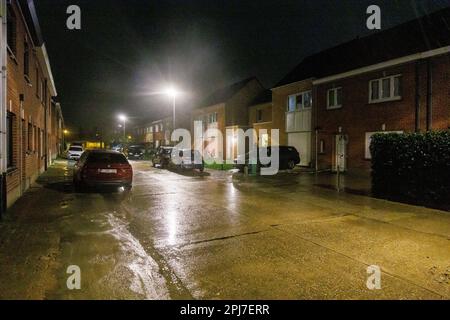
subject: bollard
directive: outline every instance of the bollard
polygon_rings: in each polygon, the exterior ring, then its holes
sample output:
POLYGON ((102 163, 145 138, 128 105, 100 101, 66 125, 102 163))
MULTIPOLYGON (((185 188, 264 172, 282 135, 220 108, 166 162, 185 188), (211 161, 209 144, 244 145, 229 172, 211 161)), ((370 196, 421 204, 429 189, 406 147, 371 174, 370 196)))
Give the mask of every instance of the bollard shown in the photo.
POLYGON ((340 176, 341 172, 339 164, 337 167, 337 188, 336 188, 339 193, 340 191, 340 185, 341 183, 340 178, 341 178, 340 176))

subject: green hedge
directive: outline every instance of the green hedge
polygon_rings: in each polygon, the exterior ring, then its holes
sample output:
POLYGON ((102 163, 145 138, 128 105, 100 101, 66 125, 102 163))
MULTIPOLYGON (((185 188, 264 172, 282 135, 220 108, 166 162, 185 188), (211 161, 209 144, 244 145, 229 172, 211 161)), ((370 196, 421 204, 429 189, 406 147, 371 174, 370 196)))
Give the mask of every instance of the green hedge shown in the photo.
POLYGON ((370 148, 372 155, 372 190, 375 196, 393 199, 403 199, 422 204, 450 204, 450 131, 403 134, 377 134, 373 136, 370 148))

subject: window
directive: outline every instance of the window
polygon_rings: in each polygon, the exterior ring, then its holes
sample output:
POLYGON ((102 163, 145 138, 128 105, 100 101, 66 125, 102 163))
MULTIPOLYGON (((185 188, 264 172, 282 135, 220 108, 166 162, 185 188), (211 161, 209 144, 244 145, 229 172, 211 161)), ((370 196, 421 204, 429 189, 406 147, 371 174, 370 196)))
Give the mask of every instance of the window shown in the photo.
POLYGON ((30 153, 33 149, 33 127, 31 123, 28 123, 28 144, 27 148, 30 153))
POLYGON ((13 114, 8 112, 7 117, 7 146, 7 167, 10 168, 14 167, 15 163, 14 158, 14 136, 13 132, 14 128, 14 116, 13 114))
POLYGON ((369 86, 370 93, 369 94, 369 102, 372 103, 387 101, 397 100, 401 99, 402 90, 401 85, 401 75, 395 75, 397 76, 392 76, 379 79, 371 80, 369 86))
POLYGON ((13 9, 11 5, 8 5, 7 10, 7 44, 10 51, 15 55, 16 55, 17 47, 16 43, 17 33, 17 25, 16 16, 13 9))
POLYGON ((40 138, 39 136, 40 146, 39 148, 40 152, 39 154, 41 158, 42 157, 44 153, 44 149, 43 147, 44 145, 43 140, 44 132, 41 128, 40 133, 40 138))
POLYGON ((342 106, 342 89, 340 88, 334 88, 327 91, 327 109, 334 109, 341 108, 342 106))
POLYGON ((319 152, 320 154, 324 154, 325 152, 325 142, 324 140, 320 140, 319 148, 319 152))
POLYGON ((263 147, 264 148, 269 146, 269 134, 265 133, 261 135, 261 142, 260 147, 263 147))
MULTIPOLYGON (((30 49, 28 43, 28 42, 25 38, 24 45, 24 56, 23 54, 24 62, 24 75, 28 78, 29 78, 29 67, 30 49)), ((27 79, 28 80, 29 82, 29 79, 27 79)))
POLYGON ((33 132, 34 136, 34 140, 33 151, 37 152, 35 151, 37 151, 38 141, 38 133, 37 128, 38 127, 34 126, 34 130, 33 132))
POLYGON ((307 91, 302 93, 288 96, 288 102, 287 111, 290 112, 298 111, 304 109, 310 109, 312 105, 312 95, 311 91, 307 91))
POLYGON ((208 117, 208 123, 213 124, 211 123, 215 123, 217 122, 218 114, 216 113, 211 113, 213 114, 209 114, 208 117))
POLYGON ((263 120, 263 110, 259 109, 258 111, 257 109, 257 117, 256 121, 258 122, 262 122, 263 120))

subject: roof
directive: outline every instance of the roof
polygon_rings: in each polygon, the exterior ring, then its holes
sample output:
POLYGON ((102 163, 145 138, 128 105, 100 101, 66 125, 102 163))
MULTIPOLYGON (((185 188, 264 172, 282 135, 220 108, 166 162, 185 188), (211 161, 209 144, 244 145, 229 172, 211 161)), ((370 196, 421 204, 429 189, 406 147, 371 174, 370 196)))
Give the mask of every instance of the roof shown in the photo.
POLYGON ((33 39, 34 45, 38 47, 42 46, 44 42, 43 39, 40 26, 37 15, 35 5, 33 0, 19 0, 18 2, 19 4, 27 24, 29 30, 33 39))
POLYGON ((258 80, 254 77, 251 77, 219 89, 202 101, 201 105, 200 103, 201 107, 205 107, 214 105, 228 101, 251 81, 254 80, 258 80))
POLYGON ((450 46, 450 7, 443 9, 397 26, 365 37, 355 39, 332 48, 320 52, 305 58, 301 63, 282 79, 275 87, 277 87, 311 78, 320 78, 341 73, 390 60, 443 47, 450 46))
POLYGON ((265 90, 253 100, 250 104, 250 106, 254 106, 267 103, 271 103, 272 101, 272 91, 268 89, 266 90, 265 90))

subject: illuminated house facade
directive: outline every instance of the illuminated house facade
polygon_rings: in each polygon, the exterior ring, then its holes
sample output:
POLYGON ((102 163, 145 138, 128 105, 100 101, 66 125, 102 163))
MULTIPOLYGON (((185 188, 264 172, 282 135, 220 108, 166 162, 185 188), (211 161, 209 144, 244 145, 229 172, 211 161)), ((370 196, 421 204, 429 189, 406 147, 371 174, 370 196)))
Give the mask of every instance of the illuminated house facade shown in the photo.
MULTIPOLYGON (((252 77, 220 89, 213 93, 202 102, 200 107, 193 110, 191 116, 191 133, 193 140, 196 132, 195 123, 201 124, 200 129, 197 135, 197 139, 204 141, 204 156, 215 159, 232 160, 237 154, 237 130, 241 129, 245 131, 249 128, 249 106, 254 99, 264 92, 264 88, 256 78, 252 77), (222 133, 223 141, 212 131, 207 129, 217 129, 222 133), (227 128, 232 135, 226 136, 227 128)), ((199 142, 194 141, 194 145, 199 142)), ((195 148, 200 149, 197 145, 195 148)))
MULTIPOLYGON (((7 71, 6 83, 3 83, 2 98, 2 113, 5 135, 2 135, 2 155, 6 154, 2 159, 4 192, 2 196, 3 206, 10 207, 30 186, 55 158, 59 155, 63 148, 63 132, 64 122, 60 105, 53 99, 57 94, 44 42, 41 36, 33 1, 7 0, 6 10, 6 24, 2 24, 2 28, 6 28, 7 40, 2 42, 2 59, 7 71)), ((5 16, 1 17, 4 23, 5 16)))
POLYGON ((273 97, 273 126, 282 128, 280 134, 281 144, 288 144, 297 147, 304 158, 302 164, 318 169, 369 171, 371 165, 369 148, 371 136, 377 132, 414 132, 430 130, 444 130, 450 128, 450 7, 427 16, 363 38, 359 38, 308 57, 272 89, 273 97))

